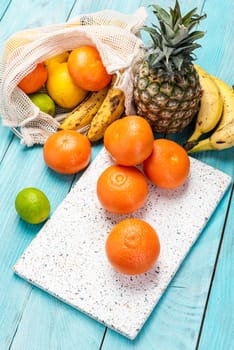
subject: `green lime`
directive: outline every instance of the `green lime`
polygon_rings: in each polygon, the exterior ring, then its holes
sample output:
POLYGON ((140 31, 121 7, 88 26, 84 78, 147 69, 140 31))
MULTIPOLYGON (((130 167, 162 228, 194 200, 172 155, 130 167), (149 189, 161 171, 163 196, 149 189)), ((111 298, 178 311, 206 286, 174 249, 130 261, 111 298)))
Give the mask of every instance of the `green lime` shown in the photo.
POLYGON ((48 218, 50 211, 50 203, 46 195, 40 190, 36 188, 25 188, 18 193, 15 200, 15 207, 17 212, 22 219, 27 222, 31 224, 38 224, 44 221, 48 218))
POLYGON ((30 97, 30 98, 33 103, 42 111, 53 116, 55 115, 55 104, 51 97, 45 93, 36 93, 28 96, 30 97))

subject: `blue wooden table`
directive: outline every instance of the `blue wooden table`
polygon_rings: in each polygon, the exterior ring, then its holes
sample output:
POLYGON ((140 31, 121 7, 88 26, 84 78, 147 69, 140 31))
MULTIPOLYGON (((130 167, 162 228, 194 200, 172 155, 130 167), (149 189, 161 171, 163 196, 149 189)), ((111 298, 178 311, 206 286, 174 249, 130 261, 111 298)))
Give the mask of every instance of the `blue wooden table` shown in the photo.
MULTIPOLYGON (((15 196, 22 188, 31 186, 39 188, 45 192, 50 199, 53 212, 63 199, 79 176, 63 176, 50 172, 44 163, 41 146, 27 148, 20 144, 19 139, 7 128, 0 125, 0 350, 79 350, 126 350, 130 349, 147 350, 182 350, 186 349, 213 350, 234 350, 234 207, 233 182, 208 223, 140 333, 133 342, 127 339, 19 278, 12 272, 12 267, 43 225, 29 225, 20 220, 14 209, 15 196)), ((62 0, 58 1, 38 0, 1 0, 0 5, 0 53, 2 53, 4 41, 12 34, 20 30, 55 23, 63 22, 79 14, 98 11, 109 7, 130 14, 140 6, 147 6, 153 2, 149 0, 62 0)), ((233 63, 234 45, 234 0, 180 0, 183 12, 195 7, 208 15, 201 25, 201 29, 206 31, 205 37, 201 40, 202 48, 197 51, 197 62, 211 73, 220 77, 230 85, 234 83, 234 67, 233 63)), ((225 172, 234 178, 234 148, 223 151, 209 151, 192 156, 225 172)), ((159 0, 158 3, 166 8, 175 4, 173 0, 159 0)), ((100 149, 100 147, 93 147, 93 158, 100 149)), ((150 13, 147 22, 151 23, 153 17, 150 13)))

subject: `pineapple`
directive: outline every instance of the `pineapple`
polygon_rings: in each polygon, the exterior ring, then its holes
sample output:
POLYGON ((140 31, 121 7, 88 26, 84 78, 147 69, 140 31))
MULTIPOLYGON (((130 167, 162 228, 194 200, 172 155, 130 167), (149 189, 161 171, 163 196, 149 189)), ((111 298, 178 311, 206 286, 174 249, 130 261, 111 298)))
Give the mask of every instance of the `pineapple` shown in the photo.
POLYGON ((140 66, 136 71, 134 81, 134 100, 138 114, 144 117, 148 120, 155 132, 166 134, 175 133, 183 130, 192 120, 196 115, 199 108, 199 104, 201 97, 201 88, 198 75, 193 64, 193 51, 200 46, 195 41, 203 36, 205 32, 197 31, 192 31, 193 27, 202 19, 206 17, 205 15, 200 16, 195 14, 196 8, 190 11, 184 16, 181 15, 180 7, 177 0, 173 9, 170 8, 170 14, 157 5, 152 5, 153 11, 159 21, 159 26, 153 24, 152 27, 145 26, 144 29, 150 34, 152 41, 152 46, 146 51, 146 55, 140 66))

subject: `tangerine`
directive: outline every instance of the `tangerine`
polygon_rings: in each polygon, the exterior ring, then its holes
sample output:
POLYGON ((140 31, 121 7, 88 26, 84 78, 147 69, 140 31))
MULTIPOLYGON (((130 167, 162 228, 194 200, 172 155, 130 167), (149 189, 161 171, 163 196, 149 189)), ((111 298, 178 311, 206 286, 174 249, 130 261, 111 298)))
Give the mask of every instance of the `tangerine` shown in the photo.
POLYGON ((131 213, 142 207, 146 200, 148 192, 148 187, 147 182, 145 177, 140 170, 134 167, 129 167, 117 165, 111 165, 104 170, 99 177, 97 182, 96 189, 97 195, 100 202, 103 207, 107 210, 113 213, 124 214, 131 213))
POLYGON ((127 218, 116 224, 112 229, 107 238, 105 248, 107 257, 112 266, 119 272, 130 275, 140 274, 146 272, 152 268, 158 258, 160 251, 160 240, 154 228, 150 224, 143 220, 135 218, 127 218))
POLYGON ((106 149, 112 157, 116 163, 127 166, 131 166, 139 164, 143 162, 147 158, 148 158, 152 151, 154 138, 152 130, 149 124, 143 117, 135 115, 129 115, 115 121, 108 126, 104 134, 104 145, 106 149))
POLYGON ((43 152, 44 160, 48 167, 59 173, 64 174, 73 174, 85 168, 88 164, 90 160, 91 156, 91 146, 90 142, 86 136, 75 131, 69 130, 62 130, 56 132, 48 137, 45 143, 43 148, 43 152))
POLYGON ((48 72, 46 67, 45 67, 44 63, 38 63, 36 67, 28 74, 22 79, 18 85, 18 87, 22 90, 27 94, 35 93, 36 92, 44 85, 47 80, 48 76, 48 72))
POLYGON ((80 87, 86 90, 91 91, 97 91, 102 89, 108 85, 112 79, 112 75, 108 74, 98 51, 95 47, 91 46, 82 46, 73 50, 70 54, 68 60, 68 66, 69 72, 74 82, 80 87))
POLYGON ((183 184, 187 178, 189 174, 190 168, 190 160, 186 152, 183 147, 178 144, 174 141, 167 139, 162 139, 154 140, 153 150, 151 154, 143 163, 143 170, 145 174, 151 182, 157 186, 164 188, 172 189, 177 187, 183 184))

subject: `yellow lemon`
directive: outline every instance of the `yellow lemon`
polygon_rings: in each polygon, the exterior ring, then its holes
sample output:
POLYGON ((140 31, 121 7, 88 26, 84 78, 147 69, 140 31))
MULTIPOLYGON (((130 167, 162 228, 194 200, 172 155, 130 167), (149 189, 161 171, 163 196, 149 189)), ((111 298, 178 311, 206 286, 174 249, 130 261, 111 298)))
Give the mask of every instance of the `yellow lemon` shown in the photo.
POLYGON ((67 61, 69 56, 69 54, 67 51, 55 56, 54 56, 50 58, 45 61, 45 66, 46 66, 48 71, 52 71, 54 68, 55 67, 59 64, 67 61))
POLYGON ((59 64, 54 65, 53 69, 48 71, 48 77, 46 85, 47 90, 50 96, 55 102, 59 106, 63 108, 73 108, 79 104, 87 95, 89 92, 77 86, 73 81, 69 73, 68 69, 67 62, 64 62, 59 64))

